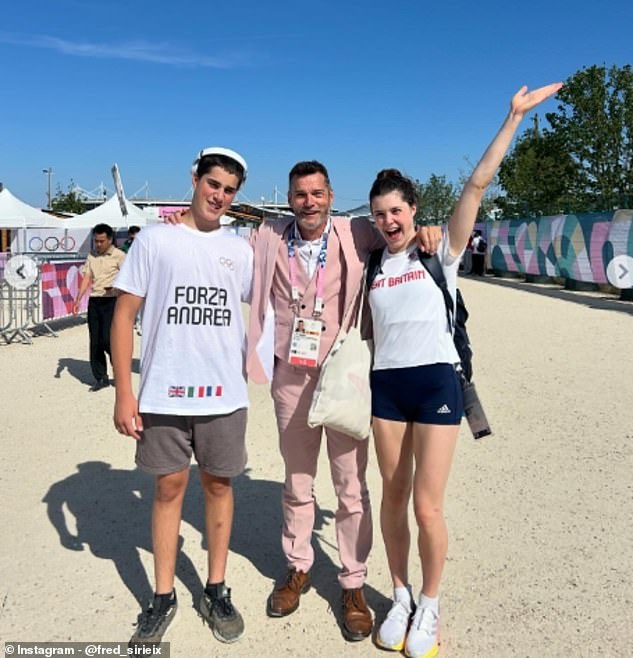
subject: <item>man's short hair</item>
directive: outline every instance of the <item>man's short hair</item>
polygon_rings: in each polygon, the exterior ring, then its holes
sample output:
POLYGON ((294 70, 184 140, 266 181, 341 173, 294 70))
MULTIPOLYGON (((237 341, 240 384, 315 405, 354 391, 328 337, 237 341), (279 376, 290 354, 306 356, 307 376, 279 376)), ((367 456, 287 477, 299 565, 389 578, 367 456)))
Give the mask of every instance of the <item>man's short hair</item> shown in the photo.
POLYGON ((135 235, 141 231, 139 230, 141 230, 139 226, 133 225, 128 228, 128 235, 135 235))
POLYGON ((114 237, 114 230, 110 225, 103 223, 95 225, 92 231, 93 235, 102 234, 106 234, 108 238, 113 239, 114 237))
POLYGON ((293 178, 299 178, 319 173, 324 176, 327 186, 331 188, 328 172, 325 166, 321 163, 315 160, 309 161, 302 161, 295 164, 289 172, 289 189, 292 185, 293 178))

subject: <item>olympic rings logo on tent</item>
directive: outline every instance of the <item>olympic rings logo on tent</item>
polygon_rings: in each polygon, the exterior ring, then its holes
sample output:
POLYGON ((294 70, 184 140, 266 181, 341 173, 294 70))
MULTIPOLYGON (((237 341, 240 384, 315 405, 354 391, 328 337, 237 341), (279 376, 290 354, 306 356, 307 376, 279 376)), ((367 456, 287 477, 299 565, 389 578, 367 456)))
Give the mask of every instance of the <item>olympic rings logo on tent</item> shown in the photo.
POLYGON ((50 236, 45 239, 44 244, 45 249, 50 252, 55 251, 59 248, 59 240, 54 236, 50 236))
POLYGON ((76 243, 75 239, 71 236, 67 235, 60 240, 60 245, 63 251, 71 251, 75 249, 76 243))
POLYGON ((60 239, 54 236, 49 236, 43 240, 41 237, 37 236, 32 237, 29 241, 29 250, 32 252, 39 252, 44 248, 46 251, 53 252, 61 248, 64 251, 70 251, 74 250, 76 243, 75 239, 71 236, 67 235, 60 239))
POLYGON ((38 236, 34 236, 29 241, 29 250, 32 252, 37 252, 41 251, 44 245, 43 240, 38 236))

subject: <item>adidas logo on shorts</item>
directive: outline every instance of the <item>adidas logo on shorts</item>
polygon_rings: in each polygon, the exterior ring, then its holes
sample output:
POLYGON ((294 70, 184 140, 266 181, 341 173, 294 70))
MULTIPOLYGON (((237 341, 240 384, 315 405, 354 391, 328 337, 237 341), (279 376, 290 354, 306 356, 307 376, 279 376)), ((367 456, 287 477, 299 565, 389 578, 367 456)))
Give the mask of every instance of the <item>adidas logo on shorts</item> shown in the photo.
POLYGON ((439 414, 446 414, 451 413, 451 411, 449 407, 445 404, 437 410, 438 415, 439 414))

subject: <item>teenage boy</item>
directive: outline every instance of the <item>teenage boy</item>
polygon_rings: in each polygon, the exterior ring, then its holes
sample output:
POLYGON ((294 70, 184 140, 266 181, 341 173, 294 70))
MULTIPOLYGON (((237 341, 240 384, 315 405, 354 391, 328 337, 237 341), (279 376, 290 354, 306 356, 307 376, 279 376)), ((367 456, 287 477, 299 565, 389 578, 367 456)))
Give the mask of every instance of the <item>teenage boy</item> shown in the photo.
POLYGON ((140 232, 114 285, 120 290, 112 330, 116 394, 114 423, 119 433, 136 438, 136 464, 156 477, 152 525, 156 593, 150 605, 141 615, 130 645, 159 643, 178 608, 174 583, 182 505, 188 479, 191 454, 195 454, 204 491, 206 531, 208 546, 208 580, 198 609, 218 640, 232 643, 244 633, 243 619, 231 601, 231 591, 224 583, 233 513, 231 478, 241 473, 246 465, 245 431, 248 400, 244 369, 245 332, 240 302, 250 300, 253 256, 248 242, 220 226, 220 217, 228 210, 248 171, 244 159, 232 150, 215 147, 200 151, 192 170, 194 192, 191 207, 177 228, 157 224, 140 232), (134 319, 143 303, 140 390, 137 401, 132 388, 131 375, 134 319))

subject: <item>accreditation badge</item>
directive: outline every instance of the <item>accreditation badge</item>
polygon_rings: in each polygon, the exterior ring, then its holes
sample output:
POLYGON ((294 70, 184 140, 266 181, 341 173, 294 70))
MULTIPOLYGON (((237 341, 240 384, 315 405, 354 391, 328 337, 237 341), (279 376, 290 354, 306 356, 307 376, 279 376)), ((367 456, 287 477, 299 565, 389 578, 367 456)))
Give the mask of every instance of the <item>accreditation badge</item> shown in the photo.
POLYGON ((291 338, 289 358, 289 363, 296 366, 313 367, 317 366, 322 330, 322 325, 320 320, 297 317, 295 317, 291 338))

